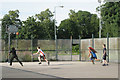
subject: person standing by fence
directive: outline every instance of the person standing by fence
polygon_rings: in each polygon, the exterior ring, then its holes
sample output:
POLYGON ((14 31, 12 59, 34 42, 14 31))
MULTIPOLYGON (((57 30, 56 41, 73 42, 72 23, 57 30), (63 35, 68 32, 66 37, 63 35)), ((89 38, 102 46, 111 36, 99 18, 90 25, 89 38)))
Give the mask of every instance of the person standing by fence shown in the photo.
POLYGON ((108 67, 108 63, 106 59, 107 54, 106 51, 106 46, 107 45, 103 44, 103 65, 101 66, 106 66, 107 65, 108 67))

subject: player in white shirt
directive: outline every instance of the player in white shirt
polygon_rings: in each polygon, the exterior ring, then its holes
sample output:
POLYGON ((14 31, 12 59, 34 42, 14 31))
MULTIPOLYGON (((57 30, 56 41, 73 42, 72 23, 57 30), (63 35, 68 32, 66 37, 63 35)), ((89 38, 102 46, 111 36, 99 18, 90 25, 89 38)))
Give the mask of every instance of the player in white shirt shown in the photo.
POLYGON ((38 58, 39 62, 40 65, 41 63, 41 58, 43 58, 48 64, 49 65, 50 64, 48 60, 46 59, 45 54, 40 48, 41 47, 37 47, 38 52, 35 54, 39 54, 38 58))

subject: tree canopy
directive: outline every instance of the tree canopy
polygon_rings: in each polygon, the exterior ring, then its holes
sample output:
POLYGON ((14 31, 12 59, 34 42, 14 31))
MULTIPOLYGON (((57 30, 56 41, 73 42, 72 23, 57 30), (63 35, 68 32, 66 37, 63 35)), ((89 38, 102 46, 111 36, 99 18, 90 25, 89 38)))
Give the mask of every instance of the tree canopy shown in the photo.
MULTIPOLYGON (((54 39, 54 23, 55 21, 53 17, 54 16, 52 12, 48 9, 46 9, 46 10, 32 16, 29 16, 25 21, 21 21, 19 18, 19 10, 10 10, 7 15, 6 13, 1 20, 2 22, 2 38, 7 38, 6 30, 9 25, 14 25, 18 27, 19 36, 17 36, 14 34, 12 34, 12 38, 29 39, 31 39, 31 37, 35 39, 54 39)), ((59 26, 55 26, 57 27, 57 38, 62 39, 69 39, 71 35, 72 37, 73 35, 73 39, 78 39, 78 38, 80 34, 81 38, 91 38, 93 33, 96 38, 97 38, 99 33, 99 17, 95 14, 93 14, 87 11, 83 11, 79 10, 79 11, 70 10, 69 14, 69 18, 62 20, 59 26)), ((120 2, 107 2, 101 6, 102 26, 102 37, 106 37, 106 34, 109 33, 109 36, 112 37, 116 37, 120 36, 120 33, 117 32, 120 32, 120 2)), ((98 6, 97 10, 100 11, 100 9, 98 6)))
MULTIPOLYGON (((2 38, 7 38, 7 36, 6 32, 9 25, 14 25, 19 28, 20 27, 22 26, 22 22, 19 18, 19 10, 15 10, 15 11, 10 10, 7 15, 6 13, 1 20, 2 22, 2 38)), ((12 39, 13 38, 16 36, 12 35, 12 39)))
POLYGON ((78 38, 80 34, 81 38, 91 38, 91 35, 94 34, 95 34, 95 37, 98 37, 98 31, 99 27, 98 29, 99 25, 98 25, 99 23, 98 18, 96 14, 91 14, 90 12, 78 10, 80 11, 76 12, 74 10, 70 10, 69 17, 68 19, 62 21, 59 27, 58 28, 58 37, 61 38, 70 38, 70 36, 73 36, 74 39, 78 39, 78 38))
MULTIPOLYGON (((112 37, 118 37, 119 36, 118 32, 120 31, 120 2, 106 2, 105 4, 100 7, 102 7, 101 10, 102 24, 102 36, 105 37, 106 37, 106 34, 109 33, 109 36, 112 37)), ((100 8, 97 9, 100 10, 100 8)))
POLYGON ((23 26, 22 26, 20 30, 19 28, 19 38, 22 39, 31 39, 31 37, 35 39, 35 38, 38 39, 53 39, 54 37, 54 28, 53 24, 54 26, 54 21, 52 17, 53 17, 53 15, 49 9, 45 9, 47 10, 41 12, 40 14, 36 14, 33 16, 27 18, 27 20, 23 21, 22 22, 23 26))

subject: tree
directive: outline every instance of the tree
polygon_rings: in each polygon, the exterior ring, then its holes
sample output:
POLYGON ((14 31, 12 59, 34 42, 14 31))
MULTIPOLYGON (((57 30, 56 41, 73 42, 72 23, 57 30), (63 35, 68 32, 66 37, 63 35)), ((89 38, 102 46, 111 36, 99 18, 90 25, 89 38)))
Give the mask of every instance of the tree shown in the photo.
POLYGON ((40 38, 45 39, 54 39, 54 23, 53 16, 52 12, 48 9, 46 9, 46 10, 41 12, 40 14, 36 14, 35 16, 38 21, 40 24, 42 28, 41 30, 43 30, 40 32, 41 34, 40 38))
MULTIPOLYGON (((66 20, 63 20, 58 28, 58 38, 60 38, 67 39, 65 38, 69 39, 70 37, 71 36, 75 34, 76 33, 72 31, 74 30, 72 30, 75 24, 74 21, 73 21, 69 19, 64 19, 66 20)), ((75 28, 74 27, 74 29, 75 29, 75 28)))
MULTIPOLYGON (((102 21, 103 25, 102 23, 102 36, 105 37, 106 37, 106 34, 109 33, 109 36, 112 37, 118 37, 119 35, 119 33, 118 33, 120 30, 120 2, 106 2, 105 4, 100 7, 102 7, 101 11, 102 21)), ((99 7, 96 9, 100 10, 99 7)))
POLYGON ((40 14, 35 14, 37 15, 27 18, 27 20, 25 21, 23 21, 23 26, 22 26, 20 30, 19 28, 19 34, 20 32, 19 38, 26 39, 31 39, 31 35, 33 35, 33 38, 40 39, 53 39, 54 37, 54 25, 53 27, 54 23, 54 20, 52 19, 53 15, 49 9, 45 9, 47 10, 41 12, 40 14))
MULTIPOLYGON (((5 16, 1 19, 2 23, 2 38, 6 38, 7 40, 7 36, 6 31, 9 25, 14 25, 19 28, 20 26, 21 28, 22 23, 20 19, 18 19, 19 17, 19 10, 14 10, 16 11, 9 11, 9 13, 4 15, 5 16)), ((12 34, 12 38, 15 38, 15 35, 12 34)))
POLYGON ((59 38, 70 38, 70 36, 73 36, 74 39, 78 38, 79 34, 82 38, 91 38, 91 35, 94 34, 95 34, 95 37, 98 37, 98 26, 99 28, 98 23, 98 18, 96 14, 91 14, 90 12, 78 10, 80 11, 76 12, 74 10, 70 10, 69 17, 68 19, 62 21, 58 29, 59 30, 58 32, 59 38), (64 28, 64 32, 63 30, 64 28))
POLYGON ((24 39, 31 39, 31 35, 33 35, 33 38, 36 37, 37 31, 36 33, 37 28, 36 19, 32 16, 33 17, 28 17, 26 21, 22 21, 23 26, 22 26, 20 30, 19 28, 19 38, 24 39))

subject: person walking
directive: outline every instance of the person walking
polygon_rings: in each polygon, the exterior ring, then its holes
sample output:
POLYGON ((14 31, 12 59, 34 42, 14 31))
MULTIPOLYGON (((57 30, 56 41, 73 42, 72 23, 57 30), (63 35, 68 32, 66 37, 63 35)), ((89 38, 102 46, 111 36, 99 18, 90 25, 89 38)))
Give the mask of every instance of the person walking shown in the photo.
POLYGON ((106 53, 106 46, 107 45, 103 44, 103 65, 101 66, 106 66, 107 65, 108 67, 108 63, 106 59, 107 54, 106 53))

